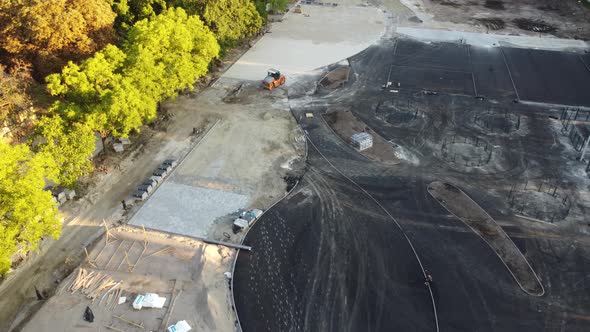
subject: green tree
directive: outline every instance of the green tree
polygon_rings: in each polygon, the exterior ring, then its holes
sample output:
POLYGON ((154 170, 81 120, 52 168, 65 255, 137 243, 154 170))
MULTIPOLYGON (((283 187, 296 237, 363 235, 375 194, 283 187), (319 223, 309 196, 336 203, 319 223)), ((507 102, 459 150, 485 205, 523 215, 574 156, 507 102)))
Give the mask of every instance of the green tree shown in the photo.
POLYGON ((191 87, 196 80, 207 72, 211 60, 219 55, 219 46, 212 33, 197 16, 188 16, 184 10, 172 8, 149 20, 145 19, 136 23, 129 31, 122 50, 110 45, 79 65, 70 62, 59 74, 54 74, 47 77, 48 89, 51 94, 61 98, 54 106, 53 110, 67 121, 84 123, 94 130, 98 130, 104 138, 108 135, 125 136, 156 117, 158 102, 176 95, 177 91, 191 87))
POLYGON ((92 169, 92 164, 90 158, 95 148, 95 138, 93 130, 87 125, 80 123, 75 123, 68 125, 60 116, 56 115, 52 117, 43 117, 40 121, 37 127, 37 135, 43 140, 35 147, 39 154, 46 156, 52 161, 51 165, 55 170, 52 180, 64 186, 72 188, 80 176, 88 175, 92 169))
POLYGON ((2 0, 0 4, 0 47, 13 58, 25 59, 34 64, 37 77, 43 77, 49 73, 57 71, 69 60, 77 60, 88 56, 115 39, 114 31, 112 26, 115 18, 115 14, 106 0, 2 0))
POLYGON ((99 131, 104 138, 109 135, 120 136, 127 136, 129 132, 152 120, 156 117, 157 101, 147 93, 142 92, 132 79, 124 75, 124 70, 127 65, 125 53, 113 45, 109 45, 105 48, 80 64, 69 63, 59 74, 54 74, 47 77, 48 89, 52 95, 63 98, 55 104, 52 110, 63 117, 68 121, 86 124, 89 128, 99 131))
POLYGON ((205 4, 202 16, 205 22, 215 34, 219 41, 230 41, 252 36, 259 30, 262 24, 262 18, 258 13, 254 4, 249 0, 204 0, 205 4))
POLYGON ((182 8, 171 8, 150 20, 144 20, 137 22, 133 28, 129 30, 124 47, 127 54, 127 62, 124 73, 142 93, 157 101, 175 96, 178 90, 192 87, 196 79, 207 73, 211 61, 219 55, 220 47, 212 33, 197 16, 189 16, 182 8))
POLYGON ((148 19, 154 16, 158 15, 166 9, 167 5, 165 0, 109 0, 109 1, 114 12, 117 13, 117 26, 119 29, 126 30, 133 26, 138 21, 144 19, 148 19))
POLYGON ((11 256, 17 252, 26 253, 36 248, 39 242, 43 236, 51 236, 57 238, 61 232, 60 216, 49 192, 44 190, 45 180, 50 162, 44 154, 34 155, 26 145, 21 144, 12 146, 0 139, 0 192, 0 275, 4 276, 11 266, 11 256))
POLYGON ((268 0, 268 4, 269 2, 271 5, 271 9, 275 11, 285 11, 287 8, 288 0, 268 0))
POLYGON ((266 10, 266 1, 264 0, 252 0, 252 2, 253 2, 257 12, 258 12, 261 17, 263 21, 263 23, 267 21, 267 16, 268 14, 266 10))
POLYGON ((199 15, 221 43, 225 43, 251 36, 259 30, 262 25, 262 19, 254 3, 250 0, 176 0, 169 4, 185 9, 191 15, 199 15))

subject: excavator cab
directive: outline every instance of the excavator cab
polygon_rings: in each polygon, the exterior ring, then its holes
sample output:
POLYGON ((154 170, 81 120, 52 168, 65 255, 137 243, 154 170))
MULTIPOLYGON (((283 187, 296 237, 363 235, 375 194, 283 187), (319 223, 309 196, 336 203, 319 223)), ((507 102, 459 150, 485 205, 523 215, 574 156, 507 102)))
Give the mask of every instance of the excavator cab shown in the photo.
POLYGON ((285 84, 286 80, 285 76, 281 74, 279 70, 272 68, 268 70, 266 78, 262 81, 262 85, 266 88, 270 90, 283 84, 285 84))

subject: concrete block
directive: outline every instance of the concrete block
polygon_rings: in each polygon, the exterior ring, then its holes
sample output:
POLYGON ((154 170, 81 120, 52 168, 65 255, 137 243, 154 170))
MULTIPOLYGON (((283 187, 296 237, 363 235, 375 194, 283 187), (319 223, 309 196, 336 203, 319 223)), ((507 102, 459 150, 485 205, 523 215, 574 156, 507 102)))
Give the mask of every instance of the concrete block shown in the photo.
POLYGON ((132 143, 131 142, 129 138, 119 138, 120 143, 124 145, 128 145, 132 143))
POLYGON ((151 175, 149 179, 153 180, 158 184, 162 183, 163 177, 155 175, 151 175))
POLYGON ((157 168, 160 170, 164 170, 167 172, 165 173, 170 173, 171 169, 172 171, 172 166, 164 163, 162 164, 157 168))
POLYGON ((163 178, 167 176, 168 175, 168 171, 165 169, 161 169, 157 168, 153 173, 154 176, 158 176, 163 178))
POLYGON ((124 147, 122 143, 114 143, 113 146, 114 151, 119 153, 124 151, 124 147))
POLYGON ((143 201, 144 200, 148 197, 148 193, 144 191, 137 191, 133 193, 133 195, 135 198, 143 201))
POLYGON ((152 192, 153 189, 152 185, 147 184, 149 185, 142 184, 136 189, 139 191, 144 191, 148 193, 148 194, 152 192))
POLYGON ((177 165, 177 161, 173 159, 168 159, 163 162, 164 165, 168 165, 172 167, 173 168, 177 165))
POLYGON ((70 200, 74 199, 76 197, 76 193, 75 190, 72 190, 66 189, 64 192, 66 196, 67 199, 70 200))
POLYGON ((141 184, 144 185, 148 185, 152 187, 153 188, 155 188, 156 187, 158 183, 155 179, 150 178, 146 180, 141 184))

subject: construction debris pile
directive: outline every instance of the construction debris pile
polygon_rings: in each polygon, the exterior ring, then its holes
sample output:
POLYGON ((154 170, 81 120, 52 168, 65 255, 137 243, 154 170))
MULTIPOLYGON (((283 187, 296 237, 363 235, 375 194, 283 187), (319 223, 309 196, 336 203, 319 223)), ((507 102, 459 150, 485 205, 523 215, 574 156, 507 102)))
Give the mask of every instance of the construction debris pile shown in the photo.
POLYGON ((118 303, 122 293, 121 285, 122 281, 114 281, 111 276, 95 271, 79 268, 76 276, 67 288, 72 294, 74 294, 79 291, 84 294, 93 304, 98 298, 99 300, 98 305, 102 305, 103 301, 106 306, 112 309, 118 303))

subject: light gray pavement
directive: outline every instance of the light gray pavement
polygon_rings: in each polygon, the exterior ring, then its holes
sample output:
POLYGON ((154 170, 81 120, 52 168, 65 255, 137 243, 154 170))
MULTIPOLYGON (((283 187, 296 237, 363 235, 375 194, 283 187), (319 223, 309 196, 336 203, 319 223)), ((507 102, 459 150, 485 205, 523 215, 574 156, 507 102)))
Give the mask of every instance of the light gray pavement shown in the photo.
POLYGON ((477 46, 489 47, 508 46, 524 48, 542 49, 549 50, 577 49, 584 50, 590 46, 584 41, 572 39, 564 39, 549 37, 517 36, 510 35, 492 34, 474 32, 458 31, 451 31, 436 29, 405 27, 399 27, 395 30, 398 34, 413 38, 420 40, 431 41, 454 42, 462 40, 464 43, 477 46))
POLYGON ((197 237, 207 237, 207 230, 214 220, 221 216, 227 215, 247 206, 249 200, 247 196, 225 191, 202 188, 175 182, 174 178, 164 183, 140 211, 132 219, 131 224, 181 234, 197 237))
POLYGON ((262 89, 257 84, 245 83, 230 79, 221 78, 217 83, 193 99, 177 100, 179 104, 199 105, 199 112, 209 113, 219 120, 187 156, 130 219, 130 224, 179 234, 220 240, 223 233, 231 233, 231 216, 240 210, 253 207, 263 209, 285 193, 286 184, 282 178, 289 169, 281 166, 301 156, 302 148, 297 145, 297 127, 288 110, 285 93, 281 88, 271 92, 262 89), (232 93, 236 86, 241 86, 240 92, 232 93))
POLYGON ((302 13, 298 14, 291 11, 286 14, 282 22, 273 23, 269 33, 265 35, 233 66, 225 73, 223 77, 246 80, 259 80, 263 79, 267 69, 275 66, 287 75, 287 85, 295 75, 304 74, 332 63, 338 62, 360 52, 369 46, 377 42, 385 32, 387 22, 384 12, 377 8, 369 6, 359 6, 360 2, 344 1, 333 0, 338 6, 301 5, 302 13))

